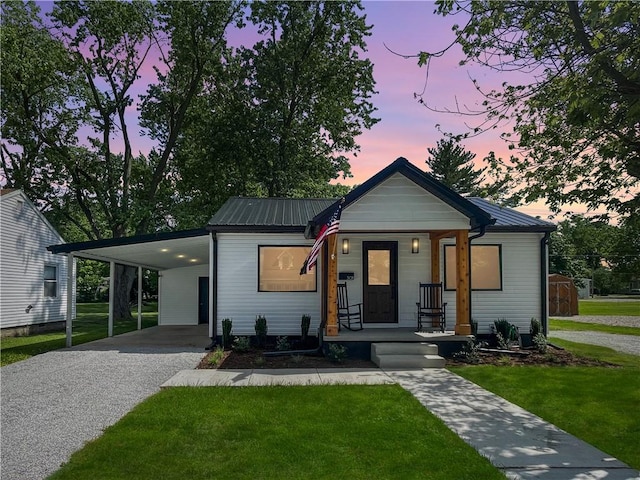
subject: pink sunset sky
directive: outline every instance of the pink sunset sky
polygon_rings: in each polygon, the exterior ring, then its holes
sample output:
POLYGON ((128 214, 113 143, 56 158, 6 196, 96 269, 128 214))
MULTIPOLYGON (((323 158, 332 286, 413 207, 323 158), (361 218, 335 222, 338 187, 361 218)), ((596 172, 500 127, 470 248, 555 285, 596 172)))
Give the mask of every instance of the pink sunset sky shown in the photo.
MULTIPOLYGON (((377 110, 374 115, 381 119, 371 130, 365 132, 356 140, 362 148, 357 156, 350 155, 352 178, 338 180, 342 183, 358 185, 402 155, 421 169, 426 169, 427 148, 434 147, 444 136, 437 125, 445 132, 460 134, 468 131, 466 124, 476 125, 478 119, 460 115, 433 112, 421 105, 413 94, 425 91, 426 68, 418 66, 417 58, 404 58, 390 51, 405 55, 416 55, 421 51, 439 51, 453 41, 452 23, 463 23, 463 18, 444 18, 435 14, 436 3, 428 1, 364 1, 363 5, 368 24, 374 26, 367 40, 368 51, 364 53, 373 63, 377 94, 371 99, 377 110)), ((452 110, 458 106, 478 109, 482 99, 474 90, 470 76, 478 80, 480 86, 486 91, 508 79, 505 75, 472 65, 458 66, 463 54, 457 45, 443 57, 433 59, 424 98, 433 107, 452 110)), ((462 141, 464 148, 476 154, 476 164, 480 167, 481 160, 492 151, 499 157, 506 159, 513 153, 499 137, 500 133, 512 129, 508 124, 499 129, 462 141)), ((141 72, 142 78, 130 93, 134 95, 145 93, 147 83, 156 80, 152 67, 157 55, 151 53, 141 72)), ((256 33, 248 27, 240 31, 232 30, 228 33, 229 44, 236 46, 240 44, 251 45, 256 41, 256 33)), ((550 213, 541 201, 534 205, 524 206, 518 209, 528 214, 545 217, 550 213)), ((134 152, 148 153, 153 145, 147 137, 139 136, 132 141, 134 152)), ((52 2, 38 2, 44 14, 52 10, 52 2)), ((136 102, 129 113, 137 120, 136 102)), ((527 83, 528 79, 520 77, 518 81, 527 83)))

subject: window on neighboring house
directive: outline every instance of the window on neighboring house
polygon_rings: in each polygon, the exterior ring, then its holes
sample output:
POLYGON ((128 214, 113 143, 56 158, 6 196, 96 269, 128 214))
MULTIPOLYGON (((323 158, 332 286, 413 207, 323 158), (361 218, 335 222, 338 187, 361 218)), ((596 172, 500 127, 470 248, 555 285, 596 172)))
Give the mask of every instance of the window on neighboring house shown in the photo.
MULTIPOLYGON (((501 245, 472 245, 470 250, 471 260, 471 284, 472 290, 502 290, 501 261, 501 245)), ((450 290, 456 290, 456 254, 455 245, 445 245, 444 251, 445 257, 445 289, 450 290)))
POLYGON ((53 265, 44 265, 44 297, 57 297, 58 275, 57 266, 53 265))
POLYGON ((316 291, 316 271, 315 266, 309 274, 300 275, 301 268, 312 246, 259 246, 259 256, 258 291, 265 292, 295 292, 316 291))

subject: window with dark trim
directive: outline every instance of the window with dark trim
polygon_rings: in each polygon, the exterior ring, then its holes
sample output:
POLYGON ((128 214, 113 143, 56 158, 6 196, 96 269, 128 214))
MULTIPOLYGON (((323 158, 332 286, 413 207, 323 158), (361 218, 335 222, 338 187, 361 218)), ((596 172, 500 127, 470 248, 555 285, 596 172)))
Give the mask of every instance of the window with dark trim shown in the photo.
POLYGON ((300 270, 311 249, 311 246, 287 245, 285 246, 259 246, 258 279, 258 291, 263 292, 312 292, 317 290, 316 275, 316 268, 314 267, 309 274, 300 275, 300 270))
MULTIPOLYGON (((502 290, 502 276, 501 245, 471 245, 470 256, 471 254, 471 284, 472 290, 502 290)), ((444 249, 445 263, 445 290, 456 290, 456 254, 455 245, 445 245, 444 249)))
POLYGON ((44 265, 44 297, 57 297, 58 283, 58 277, 57 266, 53 265, 44 265))

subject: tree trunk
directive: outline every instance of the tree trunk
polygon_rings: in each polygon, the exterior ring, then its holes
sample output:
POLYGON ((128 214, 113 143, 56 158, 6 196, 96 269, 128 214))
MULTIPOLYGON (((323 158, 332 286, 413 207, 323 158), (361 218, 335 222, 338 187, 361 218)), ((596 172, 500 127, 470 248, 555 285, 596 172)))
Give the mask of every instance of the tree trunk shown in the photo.
POLYGON ((114 319, 132 319, 130 304, 130 294, 133 283, 136 277, 137 271, 136 267, 127 266, 116 264, 115 273, 114 311, 114 319))

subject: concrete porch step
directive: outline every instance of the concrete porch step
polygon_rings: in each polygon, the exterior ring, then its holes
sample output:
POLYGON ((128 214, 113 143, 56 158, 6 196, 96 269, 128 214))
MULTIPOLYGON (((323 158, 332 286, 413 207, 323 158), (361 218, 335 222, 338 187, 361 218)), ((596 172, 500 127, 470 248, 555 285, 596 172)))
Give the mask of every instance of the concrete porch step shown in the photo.
POLYGON ((380 343, 371 343, 371 354, 384 355, 390 354, 401 355, 412 355, 416 354, 425 355, 438 355, 438 346, 434 344, 419 342, 384 342, 380 343))
POLYGON ((371 360, 381 368, 386 369, 400 369, 443 368, 446 360, 438 355, 438 349, 437 345, 422 343, 371 343, 371 360))

